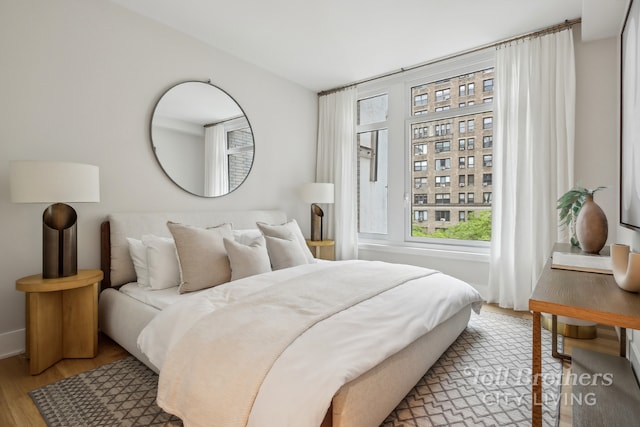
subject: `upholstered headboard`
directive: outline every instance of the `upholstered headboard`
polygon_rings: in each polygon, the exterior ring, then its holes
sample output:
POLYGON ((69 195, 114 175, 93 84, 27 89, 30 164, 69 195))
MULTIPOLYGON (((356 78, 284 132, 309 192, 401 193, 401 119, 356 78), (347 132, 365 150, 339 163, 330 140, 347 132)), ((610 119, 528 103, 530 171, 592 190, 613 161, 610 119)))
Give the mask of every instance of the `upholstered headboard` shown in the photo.
POLYGON ((153 234, 158 236, 171 237, 166 222, 171 221, 201 227, 210 227, 225 223, 231 223, 234 229, 243 229, 256 228, 256 222, 260 221, 272 224, 278 224, 286 222, 287 218, 285 212, 278 210, 247 210, 243 211, 176 212, 158 213, 118 213, 110 214, 101 226, 101 261, 104 278, 102 285, 103 288, 122 285, 136 280, 136 276, 129 252, 127 237, 140 239, 144 234, 153 234))

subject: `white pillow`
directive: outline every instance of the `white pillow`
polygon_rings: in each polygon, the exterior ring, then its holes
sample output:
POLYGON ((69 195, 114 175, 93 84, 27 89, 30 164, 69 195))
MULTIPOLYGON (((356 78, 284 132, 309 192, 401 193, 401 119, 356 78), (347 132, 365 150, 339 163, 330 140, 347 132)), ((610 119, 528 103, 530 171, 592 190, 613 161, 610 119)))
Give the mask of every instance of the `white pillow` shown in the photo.
POLYGON ((268 254, 264 237, 260 234, 253 242, 247 245, 225 238, 223 240, 224 246, 227 252, 231 268, 231 280, 237 280, 246 277, 271 271, 271 262, 268 254))
MULTIPOLYGON (((283 224, 277 225, 270 225, 263 222, 258 222, 257 226, 265 236, 276 237, 282 239, 293 239, 298 245, 299 251, 306 261, 305 263, 315 263, 316 261, 306 243, 306 241, 302 233, 296 220, 293 219, 283 224)), ((266 248, 269 248, 268 243, 266 248)), ((271 252, 269 250, 270 255, 271 257, 271 252)))
POLYGON ((267 250, 270 260, 272 269, 277 270, 292 267, 299 265, 308 264, 303 252, 300 249, 298 242, 293 238, 282 238, 269 236, 265 236, 267 250))
POLYGON ((180 285, 180 273, 174 240, 170 238, 159 237, 154 235, 143 235, 142 241, 146 248, 146 254, 149 278, 149 285, 154 290, 160 290, 180 285))
POLYGON ((232 230, 234 238, 236 242, 241 243, 245 245, 250 245, 257 240, 264 242, 262 233, 259 229, 255 228, 256 229, 248 229, 232 230))
POLYGON ((146 248, 144 244, 141 240, 127 237, 129 252, 133 263, 137 278, 137 284, 142 287, 149 287, 149 277, 146 253, 146 248))

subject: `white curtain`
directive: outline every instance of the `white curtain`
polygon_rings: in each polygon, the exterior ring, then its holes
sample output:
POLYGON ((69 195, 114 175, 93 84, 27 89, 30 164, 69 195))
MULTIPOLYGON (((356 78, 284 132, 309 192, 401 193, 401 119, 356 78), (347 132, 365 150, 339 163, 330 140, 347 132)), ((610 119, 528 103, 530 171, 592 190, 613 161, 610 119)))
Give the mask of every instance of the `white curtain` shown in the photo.
POLYGON ((319 97, 319 114, 316 181, 334 183, 335 191, 335 201, 333 205, 328 205, 327 213, 324 217, 327 235, 334 238, 335 244, 336 259, 357 259, 357 172, 356 121, 356 111, 357 93, 355 88, 349 88, 319 97))
POLYGON ((494 133, 494 186, 491 258, 488 301, 498 303, 501 307, 528 310, 528 300, 554 244, 560 237, 556 200, 573 185, 574 122, 575 114, 575 82, 574 49, 572 31, 568 30, 501 47, 497 51, 495 77, 496 81, 494 133))
POLYGON ((218 196, 227 194, 229 190, 228 169, 226 146, 226 135, 224 125, 220 124, 212 126, 205 127, 205 183, 204 194, 207 196, 218 196))

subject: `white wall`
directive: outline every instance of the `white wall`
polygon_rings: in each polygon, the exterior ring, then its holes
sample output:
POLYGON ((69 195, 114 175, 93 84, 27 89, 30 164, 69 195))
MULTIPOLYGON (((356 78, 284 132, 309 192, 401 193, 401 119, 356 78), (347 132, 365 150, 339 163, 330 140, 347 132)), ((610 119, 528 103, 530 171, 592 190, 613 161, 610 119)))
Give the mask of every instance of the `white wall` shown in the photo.
POLYGON ((78 215, 79 268, 99 268, 99 224, 109 212, 281 208, 300 222, 304 232, 308 231, 308 206, 296 197, 297 186, 314 179, 317 114, 317 97, 315 93, 137 15, 110 2, 98 0, 59 0, 55 1, 22 0, 0 2, 0 168, 0 357, 24 349, 24 295, 15 290, 15 279, 41 271, 41 215, 46 205, 12 204, 9 199, 8 162, 15 159, 60 160, 95 164, 101 168, 101 202, 96 204, 75 204, 78 215), (182 80, 210 80, 232 95, 244 109, 252 125, 256 143, 253 170, 243 185, 230 195, 214 199, 198 198, 179 189, 163 174, 153 155, 149 138, 149 120, 156 101, 167 88, 182 80))

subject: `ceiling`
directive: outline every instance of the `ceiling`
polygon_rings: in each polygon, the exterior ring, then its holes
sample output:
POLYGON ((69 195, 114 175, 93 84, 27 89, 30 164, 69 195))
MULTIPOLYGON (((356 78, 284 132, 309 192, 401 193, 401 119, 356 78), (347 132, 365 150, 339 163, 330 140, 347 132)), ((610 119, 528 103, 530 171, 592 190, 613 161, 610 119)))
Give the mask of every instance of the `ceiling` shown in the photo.
POLYGON ((287 79, 315 91, 327 90, 485 45, 577 18, 583 17, 583 40, 618 35, 628 0, 329 0, 318 1, 298 0, 110 0, 142 15, 171 27, 287 79))

